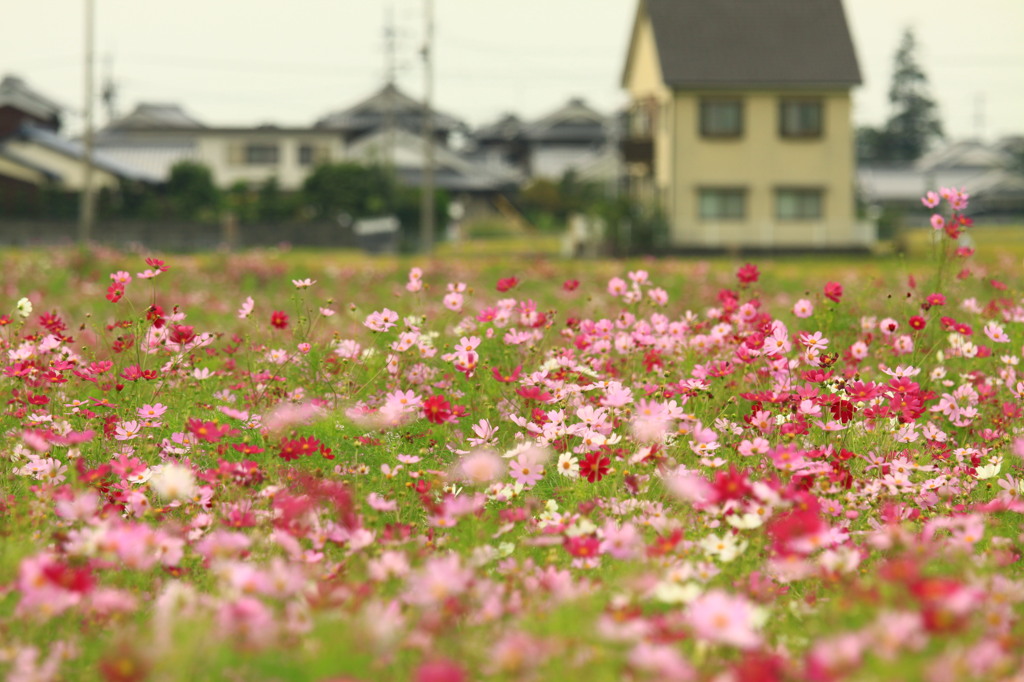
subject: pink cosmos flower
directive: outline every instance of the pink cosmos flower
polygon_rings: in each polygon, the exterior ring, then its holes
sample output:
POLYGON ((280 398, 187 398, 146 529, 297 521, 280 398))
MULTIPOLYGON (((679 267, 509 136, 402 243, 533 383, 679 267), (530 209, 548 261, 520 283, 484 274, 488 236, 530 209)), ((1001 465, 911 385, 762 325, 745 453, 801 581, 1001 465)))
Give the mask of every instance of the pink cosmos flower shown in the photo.
POLYGON ((473 571, 462 566, 460 556, 454 553, 430 557, 422 567, 408 578, 404 598, 408 603, 426 607, 432 607, 443 603, 450 598, 460 595, 468 589, 473 578, 473 571))
POLYGON ((693 629, 695 636, 708 642, 726 644, 742 649, 752 649, 762 644, 762 639, 755 629, 756 614, 753 605, 741 596, 735 596, 719 589, 712 589, 692 601, 686 611, 686 620, 693 629))
POLYGON ((521 455, 517 459, 512 461, 509 466, 512 478, 517 482, 522 483, 526 488, 531 488, 542 478, 544 473, 542 465, 536 461, 533 457, 521 455))
POLYGON ((369 315, 364 322, 365 326, 375 332, 384 332, 395 326, 399 318, 397 313, 385 307, 383 310, 374 312, 369 315))
POLYGON ((808 299, 800 299, 793 305, 793 313, 797 318, 805 319, 811 316, 814 310, 813 305, 808 299))
POLYGON ((504 460, 495 452, 487 449, 480 449, 472 452, 464 457, 458 465, 457 474, 460 479, 472 484, 486 484, 498 479, 504 474, 505 468, 504 460))
POLYGON ((422 269, 418 267, 411 268, 406 286, 407 291, 412 292, 417 292, 421 290, 423 286, 422 277, 422 269))
POLYGON ((164 405, 160 403, 154 404, 145 404, 137 410, 137 413, 140 418, 149 420, 158 419, 164 415, 168 408, 164 405))
POLYGON ((443 305, 448 309, 454 312, 461 312, 464 298, 461 292, 448 292, 443 299, 443 305))
POLYGON ((250 296, 245 299, 238 311, 238 315, 239 319, 245 319, 249 317, 253 311, 254 307, 254 299, 250 296))
POLYGON ((928 191, 925 196, 921 198, 921 201, 924 206, 930 209, 934 208, 938 205, 940 201, 940 197, 936 192, 932 191, 928 191))
POLYGON ((648 297, 656 304, 662 306, 666 305, 669 299, 668 293, 662 288, 656 287, 648 290, 648 297))
POLYGON ((135 439, 140 435, 141 429, 141 424, 137 421, 125 421, 119 422, 115 429, 115 439, 122 441, 135 439))
POLYGON ((1007 343, 1011 340, 1005 332, 1002 326, 993 320, 985 325, 984 329, 985 335, 994 342, 999 343, 1007 343))

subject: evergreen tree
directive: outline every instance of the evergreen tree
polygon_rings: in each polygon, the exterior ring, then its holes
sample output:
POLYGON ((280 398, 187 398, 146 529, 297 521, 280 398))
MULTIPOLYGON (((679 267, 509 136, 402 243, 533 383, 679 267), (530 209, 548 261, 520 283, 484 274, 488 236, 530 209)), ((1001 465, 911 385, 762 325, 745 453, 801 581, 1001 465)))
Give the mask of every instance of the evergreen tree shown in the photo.
POLYGON ((917 60, 915 39, 912 30, 906 29, 894 61, 894 71, 888 95, 892 112, 886 124, 880 129, 863 128, 858 131, 858 157, 862 160, 893 161, 913 161, 925 153, 934 141, 942 139, 944 135, 936 103, 929 93, 927 77, 917 60))
POLYGON ((886 128, 894 157, 899 160, 915 160, 925 152, 933 141, 942 139, 944 135, 941 122, 937 112, 937 105, 928 92, 928 80, 917 60, 915 52, 916 42, 912 31, 908 28, 904 33, 900 47, 896 54, 894 74, 889 92, 889 98, 893 111, 886 128))

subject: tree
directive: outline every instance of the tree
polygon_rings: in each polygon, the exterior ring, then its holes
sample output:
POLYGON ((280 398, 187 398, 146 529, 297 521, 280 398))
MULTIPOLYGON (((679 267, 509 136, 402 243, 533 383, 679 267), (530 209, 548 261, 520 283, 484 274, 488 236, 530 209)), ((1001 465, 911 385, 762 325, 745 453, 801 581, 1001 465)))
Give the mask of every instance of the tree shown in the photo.
POLYGON ((168 195, 174 210, 182 218, 201 220, 215 220, 220 207, 221 195, 214 183, 209 168, 200 163, 189 161, 180 161, 172 167, 167 189, 168 195))
POLYGON ((861 160, 894 161, 912 161, 924 154, 933 142, 944 137, 942 125, 938 115, 937 104, 928 92, 928 79, 916 58, 916 42, 912 30, 906 29, 894 59, 894 70, 888 96, 892 112, 886 124, 881 129, 863 128, 858 131, 858 155, 861 160))
POLYGON ((334 218, 341 212, 355 218, 382 214, 387 210, 393 191, 393 184, 387 171, 381 166, 366 167, 350 162, 319 165, 305 180, 303 190, 306 200, 321 217, 334 218))

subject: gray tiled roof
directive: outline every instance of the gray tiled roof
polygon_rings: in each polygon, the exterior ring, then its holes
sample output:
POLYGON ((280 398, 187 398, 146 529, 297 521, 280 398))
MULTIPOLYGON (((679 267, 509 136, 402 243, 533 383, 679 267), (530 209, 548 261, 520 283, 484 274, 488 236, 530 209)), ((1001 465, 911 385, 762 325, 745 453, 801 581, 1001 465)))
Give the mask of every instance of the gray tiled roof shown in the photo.
MULTIPOLYGON (((422 128, 424 105, 398 89, 394 84, 388 83, 382 89, 366 99, 346 109, 329 113, 315 123, 315 127, 348 132, 363 132, 375 130, 387 125, 388 120, 393 117, 396 126, 417 131, 422 128)), ((433 110, 434 128, 439 131, 453 131, 466 128, 464 124, 452 116, 433 110)))
POLYGON ((108 130, 118 130, 155 129, 159 130, 168 129, 201 129, 205 127, 201 122, 186 113, 179 105, 171 103, 140 103, 133 112, 113 122, 108 126, 108 130))
POLYGON ((525 135, 528 140, 546 142, 586 142, 601 143, 607 138, 606 119, 603 115, 591 108, 581 98, 572 98, 567 104, 525 127, 525 135))
POLYGON ((841 0, 639 0, 646 4, 652 21, 662 72, 666 84, 675 87, 839 86, 848 87, 862 82, 855 52, 841 0))

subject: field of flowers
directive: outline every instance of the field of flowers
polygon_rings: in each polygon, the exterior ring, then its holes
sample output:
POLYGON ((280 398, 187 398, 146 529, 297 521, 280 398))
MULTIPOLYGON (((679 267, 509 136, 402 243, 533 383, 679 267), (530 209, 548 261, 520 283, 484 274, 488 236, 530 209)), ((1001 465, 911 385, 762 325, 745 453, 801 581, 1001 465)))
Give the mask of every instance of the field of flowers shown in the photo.
POLYGON ((1024 306, 1018 272, 975 261, 969 248, 957 246, 967 195, 944 189, 923 199, 935 212, 935 261, 929 266, 884 264, 878 277, 849 269, 783 286, 772 264, 653 261, 646 263, 469 262, 321 261, 317 268, 255 254, 194 258, 73 250, 6 256, 0 279, 8 313, 0 317, 4 406, 0 468, 0 672, 9 680, 265 680, 467 682, 471 680, 704 680, 750 682, 793 680, 1024 680, 1022 545, 1024 376, 1018 374, 1024 306))

